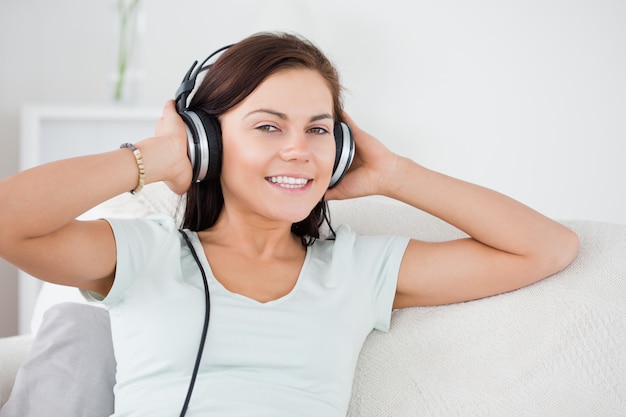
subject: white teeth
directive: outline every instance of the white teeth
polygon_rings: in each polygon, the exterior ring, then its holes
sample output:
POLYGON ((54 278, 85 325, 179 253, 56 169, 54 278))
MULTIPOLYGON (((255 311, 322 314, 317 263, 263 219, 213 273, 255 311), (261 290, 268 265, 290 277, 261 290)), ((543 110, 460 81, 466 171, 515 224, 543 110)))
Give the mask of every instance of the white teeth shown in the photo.
POLYGON ((304 178, 299 178, 283 176, 276 176, 274 177, 268 177, 269 181, 282 187, 289 188, 300 188, 307 184, 308 180, 304 178))

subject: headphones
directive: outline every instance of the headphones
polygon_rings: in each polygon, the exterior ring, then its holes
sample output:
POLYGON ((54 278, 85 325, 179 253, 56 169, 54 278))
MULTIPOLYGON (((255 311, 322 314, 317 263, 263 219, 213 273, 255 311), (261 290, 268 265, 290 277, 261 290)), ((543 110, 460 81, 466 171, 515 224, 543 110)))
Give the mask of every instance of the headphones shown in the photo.
MULTIPOLYGON (((211 64, 206 64, 212 57, 232 46, 228 45, 217 50, 211 54, 198 66, 196 60, 192 65, 184 77, 175 95, 176 109, 186 125, 188 144, 188 155, 192 164, 193 176, 193 182, 200 182, 204 180, 218 178, 221 170, 222 154, 222 140, 221 129, 218 119, 214 116, 198 110, 191 110, 187 107, 189 98, 195 86, 196 80, 199 74, 210 69, 211 64)), ((348 124, 341 122, 335 122, 333 130, 336 148, 335 159, 329 189, 338 184, 348 170, 353 160, 355 151, 354 140, 348 124)))

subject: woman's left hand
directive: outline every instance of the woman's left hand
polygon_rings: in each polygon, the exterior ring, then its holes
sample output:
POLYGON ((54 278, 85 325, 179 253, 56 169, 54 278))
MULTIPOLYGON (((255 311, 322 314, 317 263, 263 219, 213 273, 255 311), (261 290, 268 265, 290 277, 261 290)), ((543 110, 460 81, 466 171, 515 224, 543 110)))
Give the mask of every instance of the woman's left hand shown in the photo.
POLYGON ((348 115, 344 113, 345 122, 350 126, 355 143, 355 154, 353 162, 349 170, 341 181, 334 187, 326 192, 325 196, 326 200, 335 200, 361 197, 369 195, 386 195, 395 182, 391 179, 396 177, 400 164, 401 157, 387 149, 378 139, 359 128, 356 124, 348 115))

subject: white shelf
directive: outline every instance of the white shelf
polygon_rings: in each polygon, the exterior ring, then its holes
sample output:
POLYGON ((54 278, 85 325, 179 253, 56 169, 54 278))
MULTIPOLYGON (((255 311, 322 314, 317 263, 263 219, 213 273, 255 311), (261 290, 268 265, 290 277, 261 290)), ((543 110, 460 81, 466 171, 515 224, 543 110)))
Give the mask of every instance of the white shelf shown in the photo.
POLYGON ((160 109, 139 107, 92 107, 24 106, 21 115, 21 134, 20 169, 26 169, 44 163, 60 159, 115 149, 123 142, 137 141, 153 134, 156 122, 161 114, 160 109))

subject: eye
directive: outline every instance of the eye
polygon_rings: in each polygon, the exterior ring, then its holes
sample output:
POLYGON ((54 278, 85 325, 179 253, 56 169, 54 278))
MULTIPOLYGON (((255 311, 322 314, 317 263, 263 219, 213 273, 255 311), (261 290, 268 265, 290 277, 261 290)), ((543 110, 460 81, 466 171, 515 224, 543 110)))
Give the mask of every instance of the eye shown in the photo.
POLYGON ((269 133, 278 131, 278 127, 277 129, 275 126, 267 124, 263 124, 265 125, 262 125, 255 127, 256 130, 269 133))
POLYGON ((309 129, 308 132, 312 133, 316 135, 322 135, 327 134, 330 132, 325 128, 320 126, 316 126, 309 129))

